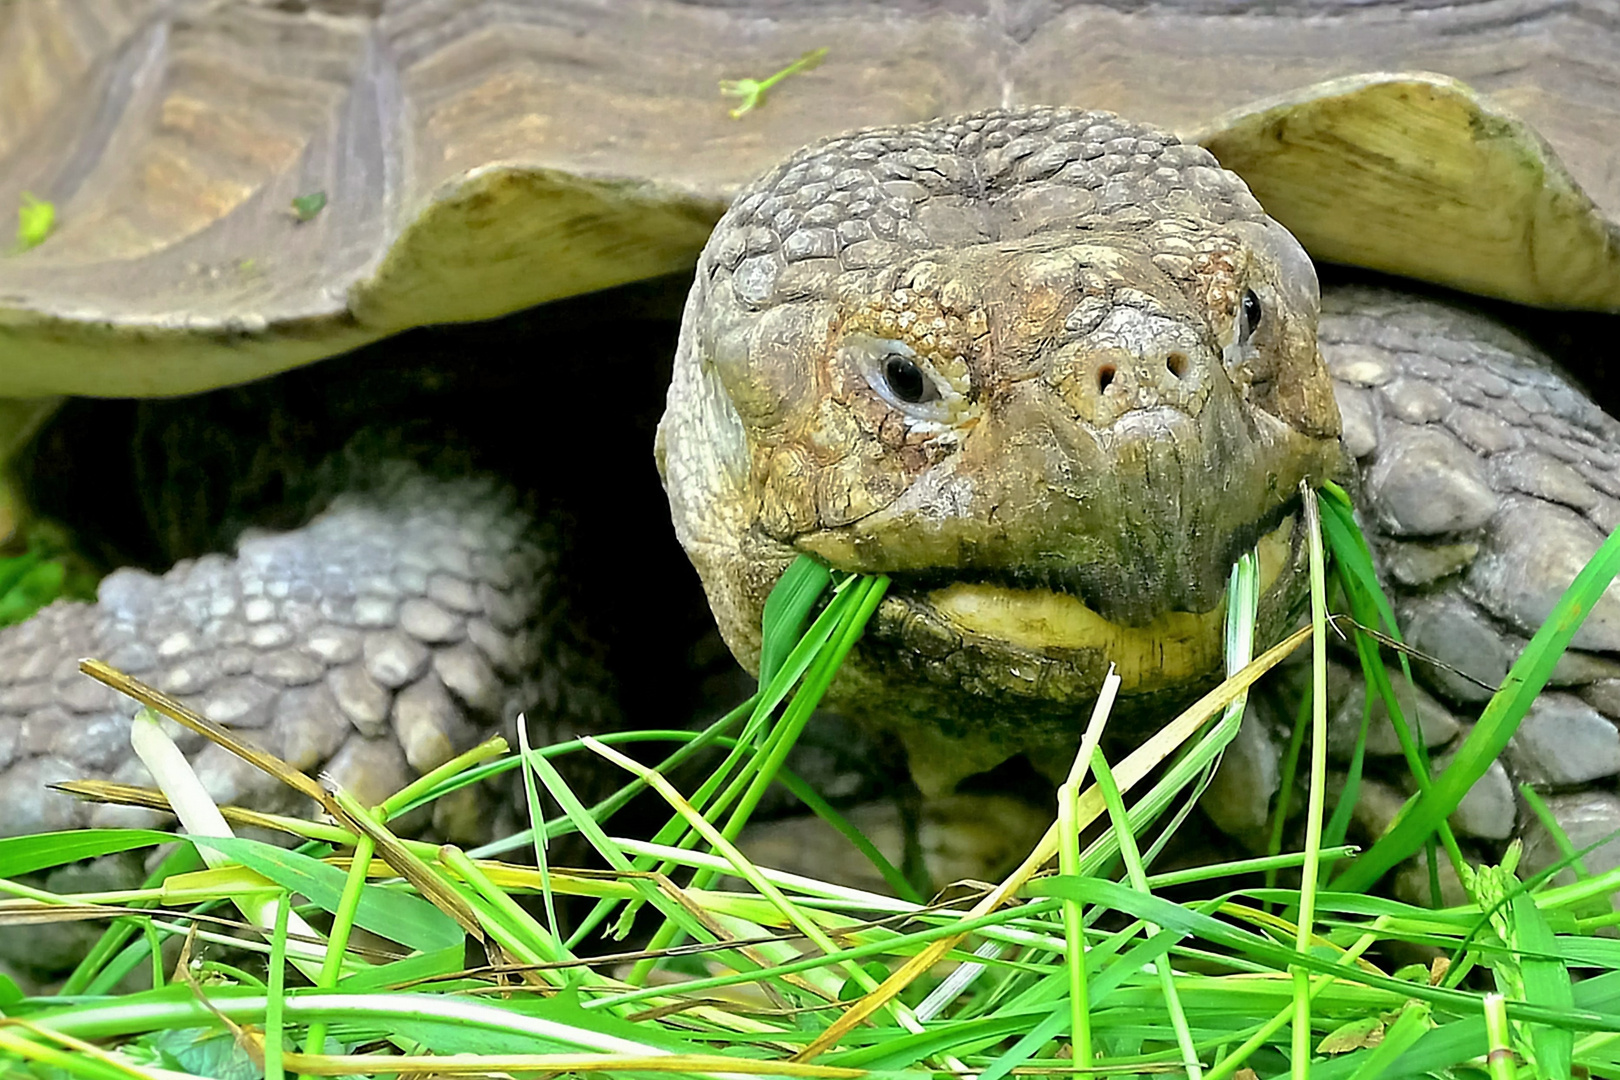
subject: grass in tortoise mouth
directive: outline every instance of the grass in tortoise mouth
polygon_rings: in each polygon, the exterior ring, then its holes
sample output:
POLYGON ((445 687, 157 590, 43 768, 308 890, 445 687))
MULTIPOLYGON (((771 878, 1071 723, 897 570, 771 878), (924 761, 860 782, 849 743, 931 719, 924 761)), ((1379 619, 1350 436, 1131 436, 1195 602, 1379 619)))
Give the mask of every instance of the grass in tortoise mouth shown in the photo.
MULTIPOLYGON (((202 819, 141 889, 57 896, 12 879, 85 858, 175 841, 169 832, 106 829, 0 840, 0 923, 119 917, 59 992, 29 997, 0 975, 0 1057, 9 1069, 54 1077, 209 1076, 413 1072, 759 1075, 928 1079, 944 1071, 990 1077, 1071 1070, 1078 1061, 1105 1072, 1299 1075, 1375 1077, 1392 1068, 1433 1075, 1519 1058, 1538 1075, 1611 1074, 1620 1014, 1620 946, 1597 934, 1618 921, 1604 898, 1620 887, 1620 869, 1551 888, 1544 875, 1522 884, 1504 868, 1459 869, 1471 903, 1440 913, 1363 895, 1383 873, 1436 839, 1456 857, 1444 820, 1510 735, 1590 606, 1620 568, 1620 534, 1606 542, 1520 658, 1445 775, 1432 779, 1410 734, 1420 789, 1394 827, 1362 854, 1338 845, 1358 769, 1326 822, 1324 699, 1315 695, 1304 849, 1193 869, 1148 873, 1162 840, 1182 821, 1239 722, 1245 686, 1308 637, 1323 656, 1327 583, 1320 541, 1313 543, 1313 624, 1248 664, 1242 611, 1252 612, 1259 576, 1246 558, 1228 596, 1231 679, 1117 764, 1093 752, 1111 690, 1105 690, 1059 798, 1058 823, 1009 878, 932 905, 837 812, 783 767, 787 751, 888 586, 883 579, 836 575, 806 560, 791 568, 767 605, 761 693, 704 731, 628 732, 510 754, 494 739, 370 809, 289 771, 285 778, 325 804, 335 824, 213 810, 226 823, 280 830, 302 844, 295 850, 215 835, 202 819), (882 896, 759 868, 731 844, 770 783, 782 782, 879 865, 896 895, 882 896), (532 829, 472 853, 397 838, 386 821, 478 779, 523 766, 532 829), (608 800, 585 807, 551 762, 582 751, 620 764, 636 779, 608 800), (613 814, 648 787, 673 810, 651 842, 612 836, 613 814), (547 865, 547 841, 579 831, 612 870, 584 871, 547 865), (696 789, 681 793, 662 776, 707 746, 726 752, 696 789), (1379 950, 1422 945, 1446 954, 1430 966, 1380 967, 1379 950), (262 975, 205 953, 208 938, 259 951, 262 975), (223 902, 233 902, 260 930, 254 943, 220 935, 223 902), (674 741, 678 748, 651 770, 614 746, 674 741), (148 966, 159 989, 117 996, 114 987, 135 968, 148 966), (559 895, 597 905, 570 928, 558 920, 559 895), (1298 887, 1252 889, 1253 873, 1298 877, 1298 887), (187 945, 172 971, 156 947, 168 936, 187 945), (597 940, 608 927, 646 943, 638 950, 597 940), (1190 885, 1211 899, 1175 904, 1162 893, 1190 885), (1106 814, 1111 827, 1083 848, 1080 829, 1106 814), (511 849, 533 850, 534 866, 498 859, 511 849), (1607 972, 1574 984, 1568 964, 1607 972), (711 891, 724 875, 743 891, 711 891), (1058 876, 1035 874, 1055 854, 1058 876), (359 949, 352 926, 376 935, 359 949), (218 864, 197 872, 199 849, 218 864)), ((1342 491, 1324 495, 1321 529, 1335 550, 1335 579, 1357 621, 1377 625, 1388 613, 1342 491)), ((166 793, 96 792, 125 801, 211 802, 184 783, 185 762, 158 748, 153 757, 166 793)), ((1375 647, 1359 639, 1374 692, 1390 693, 1375 647)), ((163 731, 150 719, 137 727, 161 744, 163 731)))
MULTIPOLYGON (((1048 567, 1042 568, 1013 566, 998 568, 976 566, 971 568, 946 567, 932 569, 885 572, 892 581, 892 592, 920 596, 965 589, 1025 598, 1022 602, 1039 605, 1047 603, 1047 595, 1072 600, 1094 614, 1099 605, 1097 596, 1089 595, 1085 577, 1074 568, 1048 567)), ((1270 585, 1281 565, 1279 560, 1286 560, 1292 536, 1301 512, 1301 500, 1295 497, 1273 510, 1256 529, 1258 536, 1252 547, 1258 550, 1262 561, 1263 589, 1270 585)), ((1211 612, 1178 612, 1169 614, 1207 615, 1211 612)))
MULTIPOLYGON (((1204 612, 1169 611, 1139 625, 1108 619, 1084 598, 1074 579, 1057 574, 1009 573, 976 575, 964 581, 946 573, 894 574, 894 591, 910 603, 924 608, 954 631, 981 642, 1047 657, 1070 655, 1102 655, 1117 666, 1128 694, 1148 685, 1192 684, 1218 667, 1223 650, 1224 601, 1204 612)), ((1260 594, 1265 595, 1290 560, 1298 511, 1298 503, 1256 543, 1260 594)))

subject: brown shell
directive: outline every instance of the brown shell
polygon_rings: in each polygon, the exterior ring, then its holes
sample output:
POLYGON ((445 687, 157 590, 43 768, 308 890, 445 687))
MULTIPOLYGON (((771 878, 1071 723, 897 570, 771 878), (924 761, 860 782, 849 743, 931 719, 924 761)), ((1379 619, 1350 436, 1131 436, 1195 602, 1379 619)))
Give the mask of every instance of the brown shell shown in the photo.
POLYGON ((1201 138, 1314 253, 1539 304, 1620 309, 1620 34, 1606 4, 1354 2, 1248 5, 1199 0, 1162 4, 944 2, 818 3, 789 0, 14 0, 0 6, 0 208, 19 207, 25 192, 54 204, 56 227, 39 245, 0 259, 0 394, 169 394, 231 383, 310 361, 419 323, 477 318, 690 265, 732 192, 801 144, 837 131, 1033 101, 1109 108, 1201 138), (819 46, 825 61, 776 85, 759 108, 733 120, 719 80, 765 76, 819 46), (308 221, 294 217, 292 199, 321 191, 327 204, 308 221))

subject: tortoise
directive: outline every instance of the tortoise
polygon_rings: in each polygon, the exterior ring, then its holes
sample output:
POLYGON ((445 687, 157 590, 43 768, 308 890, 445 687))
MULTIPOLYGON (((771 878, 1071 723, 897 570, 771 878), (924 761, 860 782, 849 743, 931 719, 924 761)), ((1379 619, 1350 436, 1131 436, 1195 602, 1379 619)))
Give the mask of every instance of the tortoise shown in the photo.
MULTIPOLYGON (((1110 6, 758 5, 302 0, 278 4, 67 1, 0 12, 0 205, 49 206, 55 225, 0 262, 0 394, 12 400, 4 445, 59 494, 76 435, 36 434, 59 396, 173 398, 164 414, 192 433, 184 445, 238 448, 257 503, 275 493, 281 450, 324 440, 399 382, 437 393, 472 367, 500 369, 501 426, 527 436, 560 368, 581 372, 563 397, 580 396, 608 352, 642 358, 610 316, 570 339, 582 358, 528 357, 576 317, 543 309, 500 332, 434 330, 438 359, 391 381, 393 349, 294 371, 417 325, 469 322, 699 265, 661 450, 676 520, 735 652, 753 662, 752 619, 800 521, 788 499, 764 556, 729 567, 707 544, 707 516, 757 513, 747 494, 705 504, 681 472, 709 434, 681 434, 717 282, 766 310, 799 270, 765 282, 760 257, 849 258, 857 213, 799 230, 792 206, 760 218, 770 194, 743 185, 811 140, 880 125, 934 123, 828 145, 825 154, 888 154, 860 142, 951 131, 942 116, 1001 127, 1057 115, 1020 102, 1114 110, 1132 121, 1071 114, 1122 167, 1128 201, 1157 198, 1132 170, 1138 154, 1204 176, 1244 241, 1216 259, 1263 244, 1275 276, 1221 309, 1261 335, 1285 328, 1302 360, 1312 339, 1310 256, 1516 304, 1608 312, 1620 306, 1613 74, 1620 50, 1599 6, 1330 4, 1247 10, 1190 3, 1139 10, 1110 6), (273 454, 217 430, 212 417, 259 410, 261 395, 322 402, 323 419, 278 433, 273 454), (818 45, 827 55, 734 119, 715 81, 766 74, 818 45)), ((331 495, 333 476, 362 479, 303 530, 266 534, 225 513, 238 552, 198 556, 159 576, 135 568, 110 575, 95 606, 60 604, 0 638, 0 831, 31 831, 119 819, 41 790, 67 774, 135 775, 118 735, 128 716, 72 670, 77 656, 96 653, 237 723, 295 762, 374 790, 426 769, 523 708, 579 696, 558 722, 604 715, 592 646, 569 637, 544 586, 551 546, 571 529, 534 512, 534 474, 585 471, 500 461, 521 480, 447 479, 438 463, 391 466, 401 441, 371 428, 342 460, 297 474, 293 503, 303 511, 331 495)), ((1306 432, 1273 463, 1293 481, 1364 459, 1382 556, 1425 650, 1487 679, 1580 557, 1616 524, 1615 426, 1529 344, 1482 316, 1389 289, 1324 298, 1323 354, 1293 404, 1306 432), (1436 400, 1450 390, 1483 428, 1512 406, 1526 452, 1443 434, 1436 400), (1405 334, 1469 376, 1406 364, 1405 334), (1513 546, 1540 533, 1560 562, 1542 573, 1513 546)), ((915 618, 890 607, 848 677, 850 702, 893 674, 921 688, 917 716, 960 732, 951 742, 907 726, 917 777, 933 791, 1020 749, 1040 755, 1057 737, 1056 710, 1003 684, 1040 723, 1031 741, 971 735, 972 699, 927 690, 930 642, 915 618)), ((1567 728, 1610 754, 1619 691, 1616 594, 1590 620, 1543 721, 1554 743, 1567 728)), ((914 209, 931 166, 883 159, 885 201, 865 224, 901 254, 936 241, 914 209)), ((1210 610, 1209 578, 1235 548, 1270 533, 1281 567, 1297 552, 1271 507, 1214 544, 1180 553, 1188 615, 1210 610)), ((1573 836, 1620 823, 1620 798, 1601 790, 1553 800, 1573 836)), ((1034 177, 1057 153, 1032 129, 991 150, 1013 178, 1034 177)), ((206 762, 219 793, 250 802, 274 797, 225 761, 206 762)), ((1161 599, 1143 587, 1120 601, 1120 622, 1150 622, 1161 599)), ((169 422, 125 421, 157 447, 137 460, 186 461, 164 447, 169 422)), ((1067 209, 1033 178, 1027 228, 1067 209)), ((971 410, 974 396, 936 371, 921 386, 971 410)), ((470 804, 437 824, 449 834, 484 823, 489 808, 470 804)), ((1572 322, 1501 308, 1551 341, 1572 322)), ((1476 693, 1435 670, 1432 686, 1459 709, 1476 693)), ((1257 728, 1248 755, 1263 794, 1267 735, 1257 728)), ((1455 708, 1433 701, 1427 731, 1455 731, 1455 708)), ((900 569, 827 548, 834 565, 900 569)), ((635 383, 631 362, 603 374, 614 391, 635 383)), ((1209 656, 1188 650, 1188 684, 1208 673, 1209 656)), ((1116 363, 1103 393, 1145 376, 1116 363)), ((677 550, 650 530, 633 535, 647 549, 677 550)), ((972 202, 953 194, 967 236, 972 202)), ((1167 701, 1185 689, 1143 685, 1167 701)), ((922 576, 945 588, 943 563, 922 576)), ((448 456, 485 467, 477 450, 448 456)))

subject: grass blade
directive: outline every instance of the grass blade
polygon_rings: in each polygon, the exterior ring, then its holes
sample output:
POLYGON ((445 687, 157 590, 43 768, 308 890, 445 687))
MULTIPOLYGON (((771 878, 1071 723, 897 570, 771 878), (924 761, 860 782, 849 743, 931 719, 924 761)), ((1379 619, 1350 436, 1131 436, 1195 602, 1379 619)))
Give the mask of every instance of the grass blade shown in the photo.
MULTIPOLYGON (((349 886, 349 875, 336 867, 312 857, 247 838, 197 837, 192 838, 197 845, 218 851, 287 890, 303 896, 327 912, 336 914, 345 907, 344 898, 349 886)), ((353 922, 365 929, 418 951, 429 952, 461 943, 464 934, 454 921, 433 905, 413 895, 365 883, 354 908, 353 922)))
POLYGON ((1367 891, 1391 868, 1418 850, 1433 831, 1440 830, 1467 792, 1505 748, 1517 726, 1548 681, 1560 656, 1620 569, 1620 529, 1611 534, 1557 602, 1549 616, 1520 655, 1444 773, 1405 807, 1396 824, 1336 878, 1332 887, 1338 891, 1367 891))
MULTIPOLYGON (((1305 862, 1302 871, 1295 949, 1301 955, 1311 949, 1317 887, 1319 882, 1326 775, 1327 728, 1326 721, 1326 601, 1325 560, 1316 493, 1302 482, 1310 567, 1310 606, 1313 634, 1311 759, 1307 813, 1305 862)), ((1312 1050, 1311 1027, 1311 984, 1306 968, 1295 966, 1292 971, 1294 996, 1291 1067, 1295 1077, 1309 1077, 1312 1050)))
MULTIPOLYGON (((1568 969, 1554 957, 1556 944, 1552 930, 1531 894, 1519 890, 1510 901, 1526 1001, 1563 1012, 1573 1010, 1572 986, 1568 969)), ((1540 1075, 1556 1080, 1570 1080, 1574 1035, 1567 1029, 1537 1023, 1531 1027, 1530 1037, 1540 1075)))

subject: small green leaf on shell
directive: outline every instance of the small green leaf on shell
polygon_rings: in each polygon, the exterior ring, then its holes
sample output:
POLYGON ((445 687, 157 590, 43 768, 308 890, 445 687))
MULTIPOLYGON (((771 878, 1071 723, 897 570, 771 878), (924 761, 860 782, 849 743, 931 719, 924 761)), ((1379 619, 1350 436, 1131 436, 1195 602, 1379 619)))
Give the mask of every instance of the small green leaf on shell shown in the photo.
POLYGON ((25 190, 20 197, 17 232, 12 252, 18 254, 34 248, 43 242, 55 227, 56 219, 56 209, 54 203, 40 199, 25 190))
POLYGON ((766 93, 779 82, 789 76, 816 67, 828 53, 826 46, 806 52, 786 67, 763 79, 744 78, 735 80, 720 80, 720 90, 722 95, 740 98, 742 102, 728 114, 734 119, 738 119, 763 103, 766 93))
POLYGON ((311 220, 319 214, 325 207, 328 201, 326 191, 318 190, 294 197, 291 201, 292 210, 293 214, 299 222, 306 222, 311 220))

